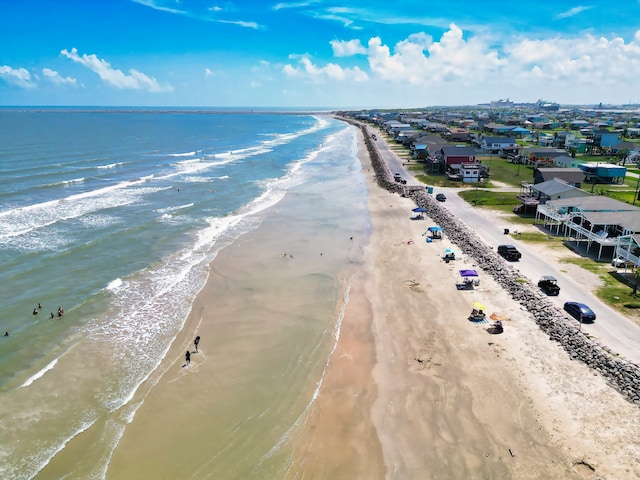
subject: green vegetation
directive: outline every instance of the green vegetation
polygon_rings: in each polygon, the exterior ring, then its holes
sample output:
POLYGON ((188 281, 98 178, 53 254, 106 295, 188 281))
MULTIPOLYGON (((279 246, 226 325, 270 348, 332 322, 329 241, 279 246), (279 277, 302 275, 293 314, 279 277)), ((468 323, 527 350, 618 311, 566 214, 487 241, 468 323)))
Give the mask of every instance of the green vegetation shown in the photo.
POLYGON ((487 161, 483 161, 482 163, 489 166, 490 180, 507 184, 511 186, 519 187, 521 181, 533 182, 533 167, 529 165, 523 165, 510 163, 505 159, 498 157, 494 157, 487 161))
POLYGON ((515 197, 516 196, 516 192, 497 192, 479 188, 474 188, 469 190, 461 192, 459 194, 464 200, 473 205, 482 206, 488 206, 492 207, 497 206, 509 206, 509 212, 518 203, 515 197))

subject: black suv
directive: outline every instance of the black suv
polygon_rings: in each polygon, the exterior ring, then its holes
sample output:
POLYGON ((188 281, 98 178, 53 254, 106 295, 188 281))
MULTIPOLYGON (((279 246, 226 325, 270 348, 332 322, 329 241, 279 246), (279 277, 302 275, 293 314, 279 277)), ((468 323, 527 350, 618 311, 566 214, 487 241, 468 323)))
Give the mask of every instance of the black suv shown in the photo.
POLYGON ((548 295, 552 295, 555 296, 559 295, 560 287, 558 286, 556 278, 552 276, 543 276, 538 282, 538 287, 542 290, 548 295))
POLYGON ((517 250, 515 246, 511 245, 499 245, 497 251, 501 255, 506 259, 511 261, 515 261, 521 259, 521 253, 517 250))

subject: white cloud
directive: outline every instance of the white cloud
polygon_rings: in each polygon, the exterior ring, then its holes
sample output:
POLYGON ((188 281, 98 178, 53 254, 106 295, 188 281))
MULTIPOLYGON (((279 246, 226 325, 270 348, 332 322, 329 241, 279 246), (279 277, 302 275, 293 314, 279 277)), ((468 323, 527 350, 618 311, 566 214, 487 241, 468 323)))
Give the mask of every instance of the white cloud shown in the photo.
POLYGON ((627 43, 621 38, 608 39, 589 35, 577 38, 555 38, 544 40, 523 40, 505 49, 511 62, 519 71, 520 76, 525 77, 535 67, 535 73, 550 81, 562 80, 579 84, 617 81, 622 83, 631 82, 635 84, 640 76, 640 36, 637 31, 633 41, 627 43))
POLYGON ((278 10, 292 8, 303 8, 311 6, 315 4, 319 3, 318 0, 308 0, 310 1, 283 3, 279 3, 272 7, 276 11, 278 10))
POLYGON ((32 80, 29 71, 24 68, 19 68, 15 69, 6 65, 2 65, 4 66, 0 66, 0 78, 1 78, 8 83, 17 86, 21 88, 35 88, 36 84, 32 80))
POLYGON ((497 52, 492 50, 478 38, 464 40, 462 30, 452 23, 449 30, 443 34, 439 41, 434 42, 431 37, 423 33, 414 34, 396 44, 393 54, 388 46, 382 44, 381 39, 377 37, 371 38, 368 45, 368 55, 370 68, 376 75, 386 80, 417 84, 455 79, 460 79, 466 81, 477 80, 480 72, 500 69, 506 61, 499 58, 497 52))
POLYGON ((235 25, 240 26, 246 28, 258 29, 259 25, 255 22, 245 21, 238 21, 218 20, 214 20, 219 23, 235 25))
POLYGON ((334 40, 330 42, 333 52, 334 56, 339 57, 344 57, 351 56, 359 54, 366 54, 367 50, 361 43, 359 39, 355 39, 347 41, 342 41, 334 40))
POLYGON ((585 103, 597 99, 616 98, 625 101, 638 98, 636 86, 640 77, 640 29, 632 39, 595 37, 587 34, 576 37, 557 37, 545 39, 514 38, 509 43, 497 42, 496 38, 480 35, 469 37, 455 24, 450 24, 449 29, 437 40, 424 33, 413 34, 393 45, 385 45, 380 37, 371 37, 364 48, 357 40, 330 42, 336 57, 353 55, 365 48, 369 70, 345 68, 336 62, 321 66, 305 56, 285 66, 283 71, 290 78, 319 83, 331 80, 359 80, 358 93, 385 90, 385 100, 391 103, 455 104, 485 101, 492 98, 520 97, 523 101, 547 98, 569 103, 585 103))
POLYGON ((208 68, 205 68, 205 76, 208 77, 206 78, 215 76, 215 72, 208 68))
POLYGON ((554 18, 559 19, 568 18, 576 15, 582 12, 590 9, 594 7, 592 6, 577 6, 565 12, 559 14, 554 18))
POLYGON ((120 70, 112 68, 110 64, 106 61, 98 58, 95 54, 78 56, 77 49, 73 48, 70 52, 65 49, 61 51, 62 55, 84 66, 98 75, 105 82, 119 89, 124 89, 145 90, 151 92, 164 92, 174 90, 171 86, 167 84, 162 85, 156 79, 134 69, 130 69, 127 75, 120 70))
POLYGON ((328 80, 337 80, 341 81, 346 80, 350 82, 365 82, 368 78, 367 74, 358 67, 350 68, 344 68, 334 63, 329 63, 323 67, 316 66, 308 57, 304 56, 298 62, 299 66, 295 66, 288 64, 283 67, 283 72, 289 77, 321 82, 328 80))
POLYGON ((53 83, 57 85, 67 85, 75 87, 77 86, 77 79, 70 77, 63 78, 58 72, 48 68, 43 68, 42 71, 43 75, 47 78, 53 83))

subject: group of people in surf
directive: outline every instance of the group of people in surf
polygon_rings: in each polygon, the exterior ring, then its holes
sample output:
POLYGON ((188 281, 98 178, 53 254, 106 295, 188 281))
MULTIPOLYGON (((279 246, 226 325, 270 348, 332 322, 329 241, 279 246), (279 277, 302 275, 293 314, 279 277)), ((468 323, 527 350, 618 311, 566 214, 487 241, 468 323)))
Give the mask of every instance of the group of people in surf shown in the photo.
MULTIPOLYGON (((34 308, 32 314, 37 316, 42 308, 42 307, 41 303, 38 303, 38 307, 34 308)), ((64 309, 60 306, 57 311, 57 316, 61 318, 64 314, 64 309)), ((50 318, 55 318, 55 316, 53 312, 50 313, 50 318)))

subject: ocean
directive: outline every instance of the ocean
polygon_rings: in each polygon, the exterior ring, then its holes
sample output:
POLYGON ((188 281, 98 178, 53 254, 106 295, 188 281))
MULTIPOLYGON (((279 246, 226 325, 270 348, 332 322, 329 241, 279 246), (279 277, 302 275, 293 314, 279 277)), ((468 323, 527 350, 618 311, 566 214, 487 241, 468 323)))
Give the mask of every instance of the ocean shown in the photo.
MULTIPOLYGON (((249 357, 241 372, 233 362, 220 375, 244 383, 241 392, 233 382, 217 384, 227 409, 206 413, 237 426, 223 431, 211 447, 251 441, 242 457, 219 458, 220 465, 209 465, 203 478, 274 478, 286 471, 286 457, 279 466, 270 461, 294 429, 321 388, 323 371, 337 341, 343 309, 348 300, 349 280, 362 261, 362 250, 370 227, 366 207, 366 187, 357 154, 356 129, 326 114, 145 109, 0 108, 0 292, 2 302, 0 356, 0 478, 110 478, 111 460, 153 386, 172 344, 181 333, 196 297, 216 268, 216 258, 224 251, 235 252, 244 247, 227 277, 226 290, 219 292, 220 330, 217 349, 226 358, 249 357), (82 436, 91 438, 91 448, 77 446, 82 436), (277 397, 264 394, 265 389, 289 392, 277 397), (263 415, 260 423, 245 422, 254 415, 263 415), (84 461, 65 460, 79 454, 84 461)), ((215 356, 211 341, 207 355, 215 356)))

